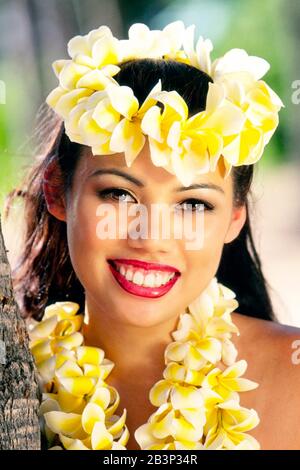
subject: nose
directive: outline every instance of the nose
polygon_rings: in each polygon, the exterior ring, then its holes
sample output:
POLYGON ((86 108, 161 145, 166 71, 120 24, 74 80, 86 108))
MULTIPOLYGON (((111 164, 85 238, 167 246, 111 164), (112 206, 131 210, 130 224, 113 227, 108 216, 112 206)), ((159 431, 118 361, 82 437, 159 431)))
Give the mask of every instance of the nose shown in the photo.
POLYGON ((165 253, 176 250, 176 241, 174 240, 172 226, 172 218, 170 215, 168 204, 158 203, 157 204, 145 205, 138 205, 136 215, 133 220, 128 220, 127 240, 130 247, 150 253, 160 252, 165 253))

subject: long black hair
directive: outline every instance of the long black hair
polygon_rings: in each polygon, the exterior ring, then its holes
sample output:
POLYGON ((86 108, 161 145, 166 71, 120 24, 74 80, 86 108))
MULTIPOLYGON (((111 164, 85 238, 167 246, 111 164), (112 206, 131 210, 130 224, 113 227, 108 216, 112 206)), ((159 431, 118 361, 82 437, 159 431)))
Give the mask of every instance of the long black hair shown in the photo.
MULTIPOLYGON (((13 271, 13 280, 18 302, 24 317, 30 317, 41 319, 45 306, 59 300, 71 300, 77 302, 84 308, 85 295, 84 290, 73 269, 69 255, 66 232, 66 223, 57 219, 48 212, 43 189, 43 177, 44 171, 50 162, 55 160, 58 164, 64 179, 64 190, 68 191, 72 184, 73 177, 83 146, 70 141, 65 132, 64 124, 50 108, 44 105, 45 115, 39 117, 45 125, 43 135, 47 134, 47 148, 38 155, 21 188, 17 188, 7 197, 7 213, 14 199, 20 195, 24 200, 25 222, 25 239, 23 249, 18 262, 13 271)), ((232 168, 234 191, 234 204, 238 205, 245 204, 247 211, 247 219, 238 237, 233 241, 224 245, 221 260, 216 275, 219 281, 235 292, 239 303, 239 312, 245 315, 270 320, 275 319, 259 256, 256 250, 251 230, 249 211, 249 200, 254 168, 253 164, 232 168)), ((162 89, 167 91, 176 90, 187 102, 190 116, 205 109, 209 83, 213 81, 207 74, 185 63, 172 60, 158 59, 134 59, 120 65, 120 70, 114 78, 121 85, 126 85, 132 88, 137 98, 141 104, 155 84, 161 79, 162 89)))

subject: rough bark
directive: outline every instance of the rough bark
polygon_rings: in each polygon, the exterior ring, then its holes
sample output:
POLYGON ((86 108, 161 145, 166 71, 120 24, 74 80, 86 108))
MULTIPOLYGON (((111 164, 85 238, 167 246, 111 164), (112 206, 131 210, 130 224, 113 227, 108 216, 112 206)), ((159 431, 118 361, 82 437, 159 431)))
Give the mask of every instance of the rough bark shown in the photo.
POLYGON ((36 370, 33 358, 29 349, 29 340, 25 322, 21 317, 13 292, 10 267, 8 261, 3 238, 0 218, 0 446, 0 450, 15 449, 40 449, 40 432, 38 416, 38 410, 40 398, 36 370))

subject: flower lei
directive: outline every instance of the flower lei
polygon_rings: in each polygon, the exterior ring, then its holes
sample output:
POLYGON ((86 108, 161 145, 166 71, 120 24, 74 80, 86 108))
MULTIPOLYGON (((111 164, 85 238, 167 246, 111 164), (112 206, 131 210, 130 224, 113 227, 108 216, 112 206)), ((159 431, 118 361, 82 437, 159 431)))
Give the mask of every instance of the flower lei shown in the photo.
POLYGON ((47 104, 64 120, 66 132, 71 141, 90 146, 94 155, 105 155, 124 152, 127 166, 131 165, 144 146, 147 136, 152 160, 156 166, 161 166, 176 176, 186 186, 190 185, 196 175, 215 170, 219 159, 223 158, 226 178, 233 166, 253 164, 261 158, 265 146, 269 141, 278 124, 278 113, 283 104, 279 97, 261 78, 269 69, 269 63, 261 58, 248 55, 246 51, 235 48, 212 62, 210 56, 213 46, 210 40, 200 37, 194 46, 194 24, 186 28, 181 20, 167 25, 163 30, 151 30, 144 24, 137 23, 130 26, 127 40, 120 40, 114 37, 109 27, 103 25, 84 36, 75 36, 68 43, 68 52, 71 59, 55 60, 52 65, 60 85, 52 90, 46 99, 47 104), (121 70, 118 65, 128 60, 140 58, 170 59, 186 63, 208 74, 214 81, 209 86, 205 110, 188 118, 188 107, 184 99, 175 91, 165 91, 161 89, 161 80, 155 85, 143 103, 139 103, 130 86, 120 86, 113 77, 121 70), (163 112, 158 104, 163 105, 163 112))
MULTIPOLYGON (((238 305, 234 292, 218 282, 215 276, 208 286, 196 300, 192 302, 180 316, 177 330, 172 333, 174 340, 166 347, 163 379, 154 384, 149 393, 150 402, 158 409, 149 417, 148 421, 135 431, 135 438, 142 450, 260 449, 258 441, 246 432, 257 426, 259 418, 255 410, 242 407, 239 402, 239 393, 256 388, 259 384, 241 377, 248 366, 244 359, 236 362, 237 351, 230 339, 233 332, 239 335, 238 329, 231 320, 231 313, 238 305), (216 366, 220 361, 222 369, 216 366)), ((83 345, 83 337, 80 331, 84 315, 78 313, 79 305, 72 302, 57 302, 45 308, 44 319, 32 327, 30 333, 30 347, 36 363, 43 393, 40 413, 44 432, 51 449, 82 450, 126 449, 129 433, 126 423, 126 408, 120 415, 116 413, 120 400, 117 390, 107 384, 105 380, 115 365, 106 358, 104 351, 100 348, 83 345)))

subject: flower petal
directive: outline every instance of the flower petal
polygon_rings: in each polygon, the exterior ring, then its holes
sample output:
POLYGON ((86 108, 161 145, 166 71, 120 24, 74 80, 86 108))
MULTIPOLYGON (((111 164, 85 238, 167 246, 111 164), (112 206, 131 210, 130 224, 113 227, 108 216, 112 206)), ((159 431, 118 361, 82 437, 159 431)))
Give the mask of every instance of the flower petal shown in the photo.
POLYGON ((104 423, 100 421, 96 422, 93 429, 91 438, 92 448, 94 450, 104 450, 111 449, 113 438, 112 436, 107 430, 104 423))
POLYGON ((83 429, 87 432, 85 433, 91 434, 93 430, 95 423, 99 421, 103 423, 104 423, 105 419, 105 415, 104 411, 101 407, 94 403, 88 403, 84 409, 82 415, 82 423, 83 429))
POLYGON ((136 97, 135 97, 131 88, 127 86, 108 85, 106 89, 108 95, 112 105, 114 109, 129 120, 130 120, 133 115, 137 112, 139 107, 139 103, 136 97))
POLYGON ((145 143, 145 138, 142 133, 139 122, 131 122, 124 118, 118 123, 113 132, 111 138, 110 143, 110 147, 112 151, 119 152, 124 152, 127 166, 130 167, 135 159, 138 155, 142 149, 145 143))
POLYGON ((104 352, 101 348, 90 346, 82 346, 78 348, 76 352, 78 364, 81 366, 87 363, 88 364, 96 365, 101 364, 104 358, 105 353, 104 352))
POLYGON ((47 425, 51 430, 57 434, 62 433, 71 438, 75 432, 76 433, 81 427, 81 415, 72 413, 66 413, 58 411, 51 411, 44 414, 44 417, 47 425))
POLYGON ((172 386, 170 398, 174 410, 179 410, 187 408, 200 408, 204 405, 203 401, 202 392, 198 389, 192 386, 183 386, 177 385, 173 388, 172 386))
POLYGON ((83 377, 67 378, 60 378, 60 382, 67 391, 71 394, 77 397, 81 397, 90 393, 95 385, 96 385, 96 379, 95 379, 91 377, 87 377, 81 376, 83 377))
POLYGON ((110 424, 108 428, 108 432, 109 432, 114 436, 116 435, 124 428, 127 415, 127 411, 128 410, 124 409, 122 414, 120 417, 116 415, 112 415, 110 418, 110 424))
POLYGON ((143 449, 147 448, 152 445, 153 445, 156 439, 155 438, 152 434, 152 426, 149 422, 138 427, 134 433, 135 440, 136 440, 142 450, 143 449))
POLYGON ((169 381, 165 380, 160 380, 152 387, 149 393, 149 397, 150 401, 153 405, 158 407, 160 406, 168 400, 168 398, 171 388, 171 384, 169 381))

